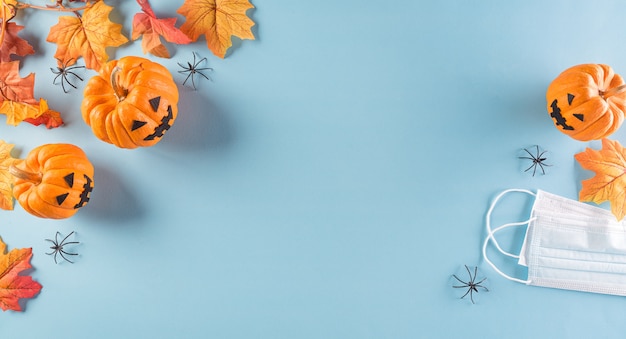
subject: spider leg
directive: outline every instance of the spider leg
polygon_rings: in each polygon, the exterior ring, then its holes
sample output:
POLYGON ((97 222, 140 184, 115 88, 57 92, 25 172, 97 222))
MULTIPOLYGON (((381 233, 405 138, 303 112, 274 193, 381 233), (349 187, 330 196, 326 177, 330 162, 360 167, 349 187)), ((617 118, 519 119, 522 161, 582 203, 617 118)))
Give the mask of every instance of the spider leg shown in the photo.
MULTIPOLYGON (((472 275, 470 271, 468 266, 466 265, 464 265, 468 273, 470 279, 468 284, 474 283, 473 282, 473 280, 472 275)), ((477 267, 476 268, 477 270, 477 267)))
POLYGON ((55 264, 59 263, 57 261, 57 254, 60 252, 56 251, 54 253, 54 260, 55 264))
POLYGON ((193 85, 194 90, 197 90, 195 83, 194 74, 196 73, 195 69, 191 74, 192 85, 193 85))
MULTIPOLYGON (((211 79, 203 73, 198 71, 197 72, 197 73, 204 77, 206 79, 210 81, 211 79)), ((211 68, 208 69, 212 70, 211 68)))
POLYGON ((79 80, 83 81, 83 78, 76 74, 76 73, 69 71, 67 73, 72 75, 79 79, 79 80))
POLYGON ((65 79, 67 83, 75 89, 77 88, 76 86, 69 81, 69 79, 67 79, 67 76, 65 79))
POLYGON ((67 70, 72 70, 80 68, 85 68, 85 66, 81 66, 73 65, 75 66, 71 66, 67 68, 65 69, 67 70))
POLYGON ((74 262, 66 258, 62 252, 60 252, 61 257, 65 260, 70 263, 74 263, 74 262))
POLYGON ((459 281, 460 282, 464 284, 468 284, 467 283, 463 281, 454 274, 453 273, 453 277, 459 281))
POLYGON ((72 253, 62 250, 59 251, 63 253, 63 254, 72 255, 79 255, 76 253, 72 253))
POLYGON ((527 154, 528 152, 528 154, 532 159, 536 158, 532 155, 533 154, 529 152, 528 149, 524 148, 524 150, 527 154))
POLYGON ((65 244, 65 242, 69 236, 70 236, 75 232, 73 231, 67 235, 61 242, 61 245, 65 244))
MULTIPOLYGON (((78 253, 72 253, 66 252, 62 250, 61 251, 61 255, 65 254, 70 255, 78 255, 78 253)), ((477 290, 476 292, 478 292, 477 290)))
POLYGON ((543 175, 545 175, 545 171, 542 163, 540 162, 537 163, 537 164, 540 168, 542 172, 543 175))
MULTIPOLYGON (((469 294, 470 294, 470 298, 472 298, 471 291, 473 290, 470 288, 469 287, 465 294, 461 297, 459 298, 462 299, 469 294)), ((473 298, 472 301, 473 303, 473 298)))
POLYGON ((56 73, 54 74, 58 74, 53 80, 53 84, 55 84, 56 86, 57 82, 56 82, 58 78, 63 74, 59 73, 56 73))
MULTIPOLYGON (((192 75, 191 71, 187 76, 185 80, 183 82, 183 86, 185 85, 187 80, 192 76, 192 75)), ((193 81, 193 76, 192 79, 193 81)))
POLYGON ((470 297, 472 304, 475 304, 473 297, 473 291, 471 288, 469 291, 470 297))
POLYGON ((471 280, 470 280, 472 285, 474 285, 474 282, 477 276, 477 271, 478 267, 476 265, 474 271, 474 276, 472 277, 470 273, 470 276, 471 280))
MULTIPOLYGON (((489 290, 487 287, 477 284, 476 283, 475 287, 479 287, 483 289, 488 292, 489 290)), ((477 292, 478 292, 477 288, 476 291, 477 292)))
POLYGON ((65 83, 67 80, 65 75, 63 75, 61 79, 61 82, 62 88, 64 92, 64 93, 68 93, 68 92, 65 87, 65 83))

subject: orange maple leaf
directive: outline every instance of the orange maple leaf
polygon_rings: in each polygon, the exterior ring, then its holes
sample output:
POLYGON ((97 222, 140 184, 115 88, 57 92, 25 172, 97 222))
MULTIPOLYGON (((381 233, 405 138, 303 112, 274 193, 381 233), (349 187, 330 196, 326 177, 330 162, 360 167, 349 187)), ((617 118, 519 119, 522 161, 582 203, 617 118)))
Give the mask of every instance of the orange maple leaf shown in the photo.
POLYGON ((144 12, 135 14, 132 25, 133 29, 132 34, 132 39, 136 40, 143 35, 142 42, 142 49, 145 54, 150 53, 158 57, 169 58, 170 54, 166 47, 162 43, 160 37, 162 36, 168 42, 179 44, 187 44, 191 42, 191 39, 175 26, 177 18, 167 18, 161 19, 157 18, 154 12, 150 6, 147 0, 136 0, 144 12))
POLYGON ((85 9, 82 17, 60 16, 57 24, 51 27, 49 34, 46 40, 57 44, 57 49, 54 56, 58 61, 59 65, 69 66, 76 62, 78 58, 82 56, 84 58, 86 67, 97 71, 108 60, 107 47, 117 47, 129 41, 125 36, 121 34, 122 25, 109 21, 109 15, 113 8, 105 4, 104 1, 99 1, 85 9))
POLYGON ((6 254, 6 245, 0 238, 0 308, 4 311, 8 310, 21 311, 22 309, 18 300, 25 298, 31 298, 35 296, 40 292, 42 285, 33 280, 31 276, 24 275, 20 275, 20 273, 31 268, 32 248, 13 249, 6 254))
POLYGON ((626 149, 618 142, 604 138, 602 141, 602 149, 598 151, 588 148, 583 152, 576 154, 575 158, 580 164, 582 168, 596 172, 595 176, 590 179, 582 180, 582 187, 579 193, 579 200, 592 202, 599 204, 606 201, 610 202, 612 213, 616 216, 617 220, 622 220, 626 214, 626 149))
POLYGON ((7 100, 29 103, 35 103, 36 101, 34 97, 34 73, 30 73, 27 77, 21 78, 19 74, 19 61, 11 61, 9 62, 4 62, 0 63, 0 102, 7 100))
POLYGON ((12 22, 8 22, 5 27, 5 31, 2 42, 0 41, 1 46, 0 49, 0 62, 7 62, 11 61, 11 55, 23 56, 33 54, 35 52, 33 48, 27 41, 23 39, 18 36, 18 32, 25 28, 12 22))
POLYGON ((19 159, 12 158, 11 154, 14 144, 10 144, 0 139, 0 208, 4 210, 13 210, 14 206, 14 202, 12 190, 13 182, 13 177, 9 171, 9 167, 19 159))
POLYGON ((251 29, 255 23, 246 15, 246 11, 255 7, 247 0, 186 0, 177 12, 187 18, 180 29, 195 42, 200 35, 205 35, 208 47, 215 55, 221 58, 225 57, 227 51, 232 45, 231 37, 234 36, 244 39, 254 40, 254 36, 251 29))

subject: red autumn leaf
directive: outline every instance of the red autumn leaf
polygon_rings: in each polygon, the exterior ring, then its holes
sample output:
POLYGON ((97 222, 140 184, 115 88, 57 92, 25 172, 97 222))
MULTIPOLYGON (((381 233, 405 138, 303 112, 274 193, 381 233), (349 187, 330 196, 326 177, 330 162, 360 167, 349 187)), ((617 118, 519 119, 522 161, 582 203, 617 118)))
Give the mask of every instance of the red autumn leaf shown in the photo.
POLYGON ((205 35, 208 47, 215 55, 221 58, 225 57, 227 51, 232 45, 231 37, 234 36, 244 39, 254 40, 254 36, 251 29, 255 23, 246 15, 246 11, 255 7, 247 0, 185 0, 184 4, 176 11, 180 14, 184 16, 186 20, 181 27, 181 30, 195 42, 200 35, 205 35))
POLYGON ((139 13, 135 14, 132 25, 133 29, 132 34, 132 39, 136 40, 142 35, 142 48, 144 53, 150 53, 158 57, 170 58, 170 55, 167 49, 161 42, 161 35, 167 42, 179 44, 187 44, 191 42, 191 39, 175 26, 177 18, 165 18, 161 19, 157 18, 154 12, 150 6, 147 0, 137 0, 144 13, 139 13))
POLYGON ((43 124, 49 129, 56 128, 62 126, 64 123, 59 112, 52 110, 48 109, 39 116, 35 118, 27 118, 23 120, 36 126, 43 124))
POLYGON ((0 62, 7 62, 11 61, 11 55, 24 56, 32 54, 35 52, 33 48, 27 41, 23 39, 18 36, 18 32, 25 28, 12 22, 8 22, 6 26, 3 41, 0 42, 1 45, 0 50, 0 62))
POLYGON ((99 1, 85 9, 81 17, 73 16, 60 16, 57 24, 51 27, 49 34, 46 41, 57 44, 57 49, 54 56, 60 65, 69 66, 76 62, 78 58, 82 56, 85 61, 85 66, 90 69, 97 70, 108 60, 107 47, 117 47, 129 41, 125 36, 121 34, 122 25, 109 21, 109 15, 113 8, 105 4, 104 1, 99 1))
POLYGON ((18 301, 21 299, 34 297, 39 293, 42 287, 39 283, 33 280, 31 276, 23 275, 19 275, 24 271, 28 270, 32 268, 30 261, 32 257, 32 248, 13 249, 6 254, 6 245, 0 238, 0 308, 4 311, 8 310, 23 311, 18 301))
POLYGON ((619 142, 604 138, 602 141, 602 149, 598 151, 588 148, 583 152, 576 154, 575 158, 580 164, 582 168, 596 172, 595 176, 590 179, 582 180, 582 187, 579 196, 579 201, 589 201, 599 204, 605 201, 609 201, 611 206, 611 210, 618 220, 622 220, 626 214, 626 148, 622 147, 619 142))
POLYGON ((9 62, 4 62, 0 63, 0 103, 5 100, 9 100, 17 102, 32 103, 36 103, 37 101, 34 96, 34 73, 30 73, 27 77, 21 78, 19 74, 19 61, 11 61, 9 62))

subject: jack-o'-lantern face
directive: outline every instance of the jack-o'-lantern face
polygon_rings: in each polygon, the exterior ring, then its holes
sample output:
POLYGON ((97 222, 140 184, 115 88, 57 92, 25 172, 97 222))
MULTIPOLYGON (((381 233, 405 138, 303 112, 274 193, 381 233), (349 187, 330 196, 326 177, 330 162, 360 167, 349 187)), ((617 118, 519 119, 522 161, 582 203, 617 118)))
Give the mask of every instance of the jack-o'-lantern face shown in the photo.
POLYGON ((93 179, 94 168, 82 150, 76 146, 68 144, 47 144, 32 150, 24 160, 10 167, 10 172, 15 176, 13 191, 15 198, 26 211, 38 217, 58 219, 70 217, 89 202, 91 193, 93 189, 93 179))
MULTIPOLYGON (((148 125, 148 132, 141 128, 145 126, 149 123, 147 121, 139 120, 133 120, 130 130, 133 132, 139 130, 137 133, 144 135, 148 133, 143 140, 146 141, 152 141, 162 137, 165 133, 171 126, 171 124, 174 118, 172 109, 171 105, 168 105, 166 110, 167 114, 162 117, 159 124, 154 127, 150 130, 148 125)), ((150 99, 149 103, 154 114, 159 112, 159 107, 161 96, 150 99)))
POLYGON ((62 193, 56 196, 55 200, 58 206, 63 206, 66 202, 75 209, 82 207, 89 201, 91 193, 93 189, 93 180, 88 176, 83 173, 83 180, 74 181, 75 172, 68 174, 63 177, 63 181, 67 184, 68 192, 62 193), (80 192, 79 194, 70 194, 73 192, 77 193, 80 192))
MULTIPOLYGON (((573 131, 576 129, 572 125, 571 120, 569 125, 567 119, 564 117, 559 105, 558 99, 554 99, 550 105, 551 110, 550 115, 554 120, 555 125, 567 131, 573 131)), ((584 113, 571 113, 571 116, 581 122, 584 122, 584 113)), ((570 93, 567 93, 567 104, 570 108, 575 97, 576 96, 570 93)))
POLYGON ((546 95, 548 112, 558 130, 578 140, 585 141, 600 139, 613 133, 622 125, 626 110, 626 86, 622 77, 614 73, 610 66, 594 64, 586 64, 572 67, 559 75, 549 86, 546 95))
POLYGON ((177 116, 178 90, 169 71, 162 65, 140 57, 130 56, 111 61, 102 68, 99 74, 90 79, 84 90, 84 97, 81 108, 83 118, 99 139, 123 148, 131 148, 152 146, 158 142, 171 127, 177 116))

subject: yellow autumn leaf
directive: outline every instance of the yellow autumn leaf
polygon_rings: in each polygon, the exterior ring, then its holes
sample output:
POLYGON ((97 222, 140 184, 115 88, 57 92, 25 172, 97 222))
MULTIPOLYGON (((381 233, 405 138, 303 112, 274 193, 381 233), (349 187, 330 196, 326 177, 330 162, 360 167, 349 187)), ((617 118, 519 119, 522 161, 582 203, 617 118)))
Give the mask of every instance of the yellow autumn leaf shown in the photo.
POLYGON ((599 204, 609 200, 612 212, 619 222, 626 216, 626 148, 622 147, 619 142, 604 138, 602 141, 602 149, 598 151, 588 148, 583 152, 575 154, 575 158, 580 164, 582 168, 596 172, 595 176, 589 179, 583 180, 581 189, 579 193, 579 200, 592 202, 599 204))
POLYGON ((99 70, 101 66, 108 61, 107 47, 117 47, 129 41, 125 36, 121 34, 122 25, 114 23, 109 20, 109 15, 113 8, 105 4, 103 0, 98 2, 84 10, 82 17, 70 16, 60 16, 57 24, 51 27, 49 34, 46 40, 57 44, 57 50, 54 56, 61 64, 68 66, 76 62, 77 59, 82 56, 85 61, 85 66, 90 69, 99 70))
POLYGON ((208 47, 215 55, 221 58, 225 57, 227 51, 232 45, 231 37, 234 36, 244 39, 254 40, 255 38, 251 30, 255 23, 246 15, 246 11, 255 7, 247 0, 186 0, 177 11, 187 19, 180 28, 192 41, 196 41, 200 35, 205 35, 208 47))
POLYGON ((0 139, 0 208, 4 210, 13 210, 14 203, 13 202, 12 186, 13 182, 13 176, 9 173, 9 168, 14 162, 19 161, 11 156, 11 152, 15 144, 10 144, 0 139))
POLYGON ((45 112, 49 110, 46 100, 40 99, 39 104, 30 104, 22 102, 18 102, 10 100, 4 100, 0 105, 0 114, 5 114, 7 117, 7 124, 16 126, 21 122, 27 119, 35 119, 42 115, 45 112))

